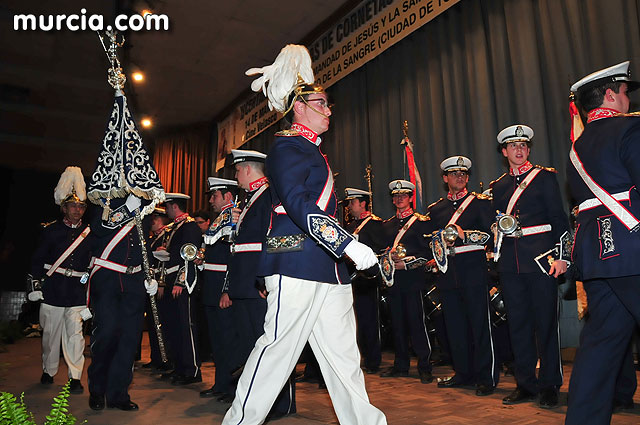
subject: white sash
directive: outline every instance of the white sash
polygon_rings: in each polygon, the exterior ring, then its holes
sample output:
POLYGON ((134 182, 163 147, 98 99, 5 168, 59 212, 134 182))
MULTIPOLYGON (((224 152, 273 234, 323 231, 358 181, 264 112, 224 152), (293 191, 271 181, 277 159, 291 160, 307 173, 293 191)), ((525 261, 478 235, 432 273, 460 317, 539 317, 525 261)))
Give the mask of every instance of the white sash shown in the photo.
MULTIPOLYGON (((99 258, 103 260, 107 260, 112 251, 117 245, 133 228, 135 224, 133 219, 131 220, 118 231, 118 232, 107 245, 101 254, 99 258)), ((99 265, 95 265, 91 272, 91 276, 102 267, 99 265)), ((142 240, 141 243, 145 243, 142 240)))
POLYGON ((355 230, 353 233, 353 235, 357 235, 362 229, 372 218, 372 217, 370 214, 355 230))
POLYGON ((54 263, 51 267, 46 273, 49 278, 79 245, 86 237, 90 232, 89 226, 87 226, 68 248, 64 251, 61 255, 54 263))
POLYGON ((507 206, 505 213, 509 215, 511 214, 519 198, 523 192, 529 185, 534 178, 538 175, 541 170, 540 168, 534 168, 529 174, 518 186, 512 195, 507 206))
POLYGON ((584 168, 573 144, 569 156, 574 167, 582 179, 589 189, 604 206, 622 222, 629 231, 636 231, 640 222, 633 214, 626 209, 623 205, 604 189, 597 184, 587 172, 584 168))
POLYGON ((475 195, 469 195, 463 202, 460 206, 453 214, 447 225, 455 224, 459 218, 466 209, 471 202, 475 199, 475 195))
POLYGON ((396 237, 393 244, 392 249, 395 249, 399 243, 401 239, 407 231, 417 219, 417 215, 413 215, 405 225, 401 228, 396 237))
POLYGON ((237 223, 235 233, 238 234, 240 226, 246 214, 255 201, 256 201, 269 186, 268 183, 260 187, 252 196, 240 215, 237 223))

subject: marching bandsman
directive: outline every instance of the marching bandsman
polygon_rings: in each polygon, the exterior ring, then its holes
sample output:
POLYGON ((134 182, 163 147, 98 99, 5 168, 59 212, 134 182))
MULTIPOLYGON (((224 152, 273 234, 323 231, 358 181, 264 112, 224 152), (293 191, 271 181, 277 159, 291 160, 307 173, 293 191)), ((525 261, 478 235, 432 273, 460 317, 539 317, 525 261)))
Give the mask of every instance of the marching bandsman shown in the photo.
MULTIPOLYGON (((220 303, 230 256, 230 244, 228 238, 221 237, 215 243, 205 245, 204 262, 201 266, 203 270, 203 280, 201 292, 202 302, 204 306, 213 358, 215 363, 215 376, 214 385, 210 388, 199 393, 201 397, 216 397, 219 401, 226 402, 233 400, 232 372, 240 363, 237 359, 237 333, 232 314, 233 308, 221 308, 220 303)), ((220 213, 231 208, 238 193, 238 185, 236 181, 221 178, 209 177, 208 184, 210 196, 209 202, 214 212, 220 213)), ((211 225, 214 226, 218 219, 211 225)))
POLYGON ((391 254, 395 264, 394 284, 388 289, 388 296, 394 342, 395 358, 393 367, 383 372, 381 377, 393 377, 408 376, 410 365, 409 341, 418 358, 418 370, 421 382, 426 384, 433 381, 430 362, 431 348, 424 319, 424 311, 422 293, 426 280, 424 265, 431 254, 428 250, 424 235, 430 233, 432 229, 428 218, 414 212, 410 202, 416 186, 407 180, 394 180, 388 184, 393 203, 396 208, 396 214, 384 222, 387 245, 391 247, 391 254))
MULTIPOLYGON (((354 306, 358 327, 358 341, 363 360, 363 367, 365 372, 370 374, 379 372, 381 360, 381 346, 379 316, 379 289, 380 281, 379 277, 371 278, 367 276, 357 274, 352 279, 352 286, 354 298, 354 306)), ((369 246, 376 252, 381 252, 386 246, 381 219, 370 212, 371 193, 355 188, 345 188, 347 205, 352 219, 346 227, 347 231, 358 237, 359 241, 369 246)))
POLYGON ((282 113, 292 112, 293 123, 290 129, 278 133, 266 160, 266 170, 272 196, 271 224, 259 273, 265 277, 268 303, 263 335, 259 338, 247 361, 237 386, 236 395, 231 408, 226 414, 222 424, 262 423, 281 390, 287 382, 305 344, 309 342, 318 361, 339 422, 347 424, 385 425, 385 415, 370 404, 366 391, 356 340, 355 319, 353 311, 353 298, 346 266, 337 261, 344 255, 350 256, 359 270, 377 266, 377 259, 371 248, 357 241, 340 226, 335 218, 337 207, 332 170, 320 148, 322 141, 320 135, 328 131, 331 111, 327 93, 319 86, 315 85, 309 52, 303 46, 289 45, 281 50, 273 65, 249 70, 250 74, 263 73, 251 86, 257 91, 264 87, 269 99, 269 105, 282 113))
MULTIPOLYGON (((270 221, 271 205, 271 195, 267 178, 264 171, 265 154, 256 151, 240 150, 232 150, 235 175, 239 187, 247 192, 247 201, 244 208, 235 210, 237 220, 231 250, 231 255, 225 289, 220 302, 221 308, 226 308, 233 302, 233 315, 238 335, 238 362, 244 364, 259 337, 264 333, 264 325, 267 307, 264 279, 257 277, 257 265, 259 265, 270 221)), ((295 380, 289 379, 274 404, 267 418, 271 420, 296 413, 295 396, 295 380)))
POLYGON ((640 118, 637 114, 629 114, 629 92, 639 87, 639 83, 630 79, 628 61, 587 75, 571 87, 578 104, 587 115, 587 123, 582 134, 573 144, 567 168, 567 176, 573 197, 579 204, 575 241, 572 257, 587 294, 589 316, 583 329, 570 383, 566 424, 608 424, 611 420, 617 378, 629 363, 628 352, 632 333, 640 321, 640 264, 637 253, 640 249, 640 237, 637 231, 640 226, 640 195, 637 188, 640 183, 640 118))
POLYGON ((508 126, 498 134, 497 139, 503 156, 507 159, 509 171, 491 183, 493 198, 493 210, 498 212, 495 234, 494 260, 499 260, 497 265, 503 291, 514 358, 514 368, 517 387, 512 393, 503 399, 503 404, 515 404, 534 399, 539 394, 539 407, 552 408, 558 404, 558 390, 562 384, 563 376, 559 344, 557 277, 567 271, 568 257, 564 248, 561 256, 550 253, 568 234, 568 219, 562 205, 562 200, 555 170, 531 164, 528 159, 533 130, 524 124, 508 126), (539 357, 540 361, 539 373, 536 378, 536 365, 539 357))
POLYGON ((82 219, 87 207, 85 182, 80 167, 68 167, 61 176, 54 192, 55 202, 61 209, 64 219, 47 224, 41 236, 31 262, 31 274, 27 277, 30 284, 28 296, 29 301, 41 301, 39 315, 40 324, 43 329, 42 340, 42 384, 51 384, 58 370, 61 346, 68 369, 68 376, 71 381, 69 389, 71 393, 78 394, 84 392, 80 381, 84 363, 84 338, 82 332, 83 318, 80 313, 86 309, 86 283, 88 276, 87 271, 91 255, 91 241, 87 239, 91 230, 82 219))
POLYGON ((94 313, 92 323, 91 346, 92 362, 88 369, 88 378, 90 395, 89 405, 92 410, 102 410, 105 406, 105 397, 107 406, 127 411, 138 410, 138 405, 131 401, 128 390, 133 374, 133 367, 142 327, 146 295, 154 295, 157 291, 157 284, 156 280, 146 281, 143 272, 143 263, 141 243, 145 243, 136 231, 135 212, 142 204, 141 200, 133 195, 126 198, 112 198, 103 216, 97 215, 91 224, 92 232, 95 236, 93 266, 89 283, 89 301, 94 313))
POLYGON ((154 252, 154 256, 164 261, 164 272, 165 294, 168 298, 168 319, 174 323, 167 327, 169 340, 174 358, 174 369, 172 379, 172 385, 182 385, 201 382, 200 360, 197 340, 196 305, 193 291, 197 281, 198 272, 192 258, 187 258, 186 250, 198 251, 202 242, 202 233, 195 221, 186 211, 187 201, 191 196, 179 193, 166 193, 165 207, 168 218, 172 221, 171 225, 166 227, 163 239, 164 245, 157 248, 154 252))
POLYGON ((489 281, 485 249, 493 218, 489 196, 468 192, 469 171, 472 165, 472 161, 463 156, 454 156, 441 161, 442 178, 448 190, 446 198, 442 198, 428 207, 428 212, 433 228, 442 229, 448 226, 456 226, 458 231, 466 231, 461 238, 456 238, 454 245, 448 248, 453 253, 448 258, 448 266, 445 272, 438 275, 436 282, 439 291, 455 375, 437 383, 439 387, 457 387, 476 384, 476 395, 483 396, 491 394, 497 384, 499 375, 494 354, 488 300, 488 285, 489 281))

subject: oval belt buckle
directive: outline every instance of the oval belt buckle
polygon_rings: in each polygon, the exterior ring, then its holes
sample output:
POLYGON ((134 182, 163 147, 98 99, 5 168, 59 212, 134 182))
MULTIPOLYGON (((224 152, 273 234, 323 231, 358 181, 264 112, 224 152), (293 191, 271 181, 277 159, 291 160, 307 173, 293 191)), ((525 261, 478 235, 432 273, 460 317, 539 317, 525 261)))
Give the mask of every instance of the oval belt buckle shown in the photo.
POLYGON ((126 269, 125 274, 129 275, 134 273, 134 266, 128 266, 126 269))
POLYGON ((73 270, 69 268, 65 269, 64 275, 67 277, 72 277, 73 273, 73 270))

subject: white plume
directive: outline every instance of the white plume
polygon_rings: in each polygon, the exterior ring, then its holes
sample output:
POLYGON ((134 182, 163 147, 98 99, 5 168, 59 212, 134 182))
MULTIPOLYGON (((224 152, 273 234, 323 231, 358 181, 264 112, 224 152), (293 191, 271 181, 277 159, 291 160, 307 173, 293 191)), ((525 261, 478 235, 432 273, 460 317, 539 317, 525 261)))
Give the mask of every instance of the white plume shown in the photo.
POLYGON ((276 58, 273 64, 260 68, 251 68, 244 73, 249 76, 260 74, 263 75, 252 82, 251 87, 253 91, 257 92, 261 90, 268 99, 270 110, 274 109, 282 113, 288 109, 287 101, 289 95, 298 84, 298 74, 306 84, 314 84, 314 78, 311 58, 306 47, 299 45, 289 44, 282 49, 276 58))
POLYGON ((80 168, 75 166, 68 166, 62 174, 56 187, 54 190, 54 195, 55 203, 59 205, 70 195, 75 192, 75 193, 81 201, 86 201, 86 184, 80 168))

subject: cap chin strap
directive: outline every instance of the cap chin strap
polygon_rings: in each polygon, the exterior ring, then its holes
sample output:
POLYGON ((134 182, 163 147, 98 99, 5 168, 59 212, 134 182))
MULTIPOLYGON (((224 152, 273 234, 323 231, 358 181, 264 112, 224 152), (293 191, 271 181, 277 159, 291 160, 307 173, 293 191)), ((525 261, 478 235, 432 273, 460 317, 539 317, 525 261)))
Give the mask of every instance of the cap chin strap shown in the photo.
MULTIPOLYGON (((315 112, 322 116, 326 118, 329 118, 329 116, 310 105, 304 97, 299 98, 311 109, 315 112)), ((295 103, 295 98, 294 101, 295 103)))

